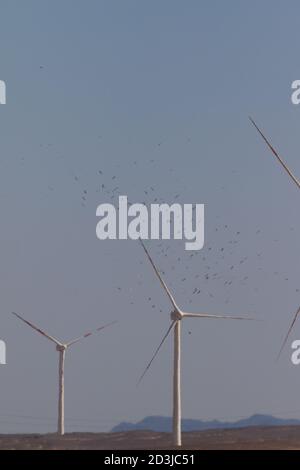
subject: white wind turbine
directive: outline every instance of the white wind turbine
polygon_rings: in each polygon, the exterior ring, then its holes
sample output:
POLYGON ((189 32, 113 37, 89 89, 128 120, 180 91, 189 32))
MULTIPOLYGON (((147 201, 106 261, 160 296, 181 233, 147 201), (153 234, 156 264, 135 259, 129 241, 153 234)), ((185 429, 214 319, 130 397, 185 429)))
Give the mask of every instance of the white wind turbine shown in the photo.
MULTIPOLYGON (((297 186, 300 190, 300 182, 285 163, 284 161, 275 149, 271 144, 269 140, 268 140, 255 122, 250 116, 249 118, 250 120, 269 148, 286 172, 297 186)), ((285 338, 282 346, 279 352, 277 359, 279 359, 280 356, 286 344, 292 330, 300 313, 300 308, 299 308, 296 313, 291 324, 291 325, 285 338)))
POLYGON ((174 328, 174 355, 173 390, 173 444, 178 447, 182 445, 181 420, 181 321, 185 318, 199 318, 220 319, 243 320, 252 320, 251 318, 219 315, 214 315, 203 313, 190 313, 182 311, 177 305, 173 296, 161 276, 143 242, 140 240, 142 246, 159 280, 171 303, 173 309, 171 312, 171 323, 168 329, 150 361, 145 369, 138 382, 139 384, 149 369, 164 343, 171 332, 174 328))
POLYGON ((65 357, 66 352, 69 347, 86 338, 97 332, 98 332, 111 325, 116 323, 116 321, 110 323, 98 328, 92 332, 89 332, 77 338, 66 343, 62 343, 52 336, 46 333, 25 319, 20 315, 14 312, 11 313, 14 315, 26 324, 51 341, 56 345, 56 349, 59 353, 59 383, 58 406, 58 427, 57 432, 60 436, 65 434, 65 425, 64 406, 65 402, 64 393, 64 379, 65 357))

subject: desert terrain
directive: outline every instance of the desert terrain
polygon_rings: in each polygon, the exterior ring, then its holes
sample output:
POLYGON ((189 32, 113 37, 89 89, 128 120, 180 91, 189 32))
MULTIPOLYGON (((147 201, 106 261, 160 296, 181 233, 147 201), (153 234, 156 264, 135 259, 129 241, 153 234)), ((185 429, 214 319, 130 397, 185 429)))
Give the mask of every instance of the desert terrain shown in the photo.
MULTIPOLYGON (((119 433, 74 433, 59 437, 55 434, 39 435, 0 435, 0 450, 127 450, 134 450, 143 449, 147 450, 172 449, 170 434, 147 431, 132 431, 119 433)), ((282 427, 251 427, 243 429, 191 432, 183 434, 183 449, 190 450, 276 450, 282 449, 291 450, 300 450, 300 426, 284 426, 282 427)))

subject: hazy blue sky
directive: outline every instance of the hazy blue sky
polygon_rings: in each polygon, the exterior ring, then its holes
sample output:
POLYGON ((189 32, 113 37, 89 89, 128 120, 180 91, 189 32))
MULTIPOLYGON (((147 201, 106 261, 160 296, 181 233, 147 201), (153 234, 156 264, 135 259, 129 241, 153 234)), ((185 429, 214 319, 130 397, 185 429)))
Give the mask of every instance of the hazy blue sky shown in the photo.
MULTIPOLYGON (((109 201, 112 188, 133 200, 151 202, 155 196, 172 203, 177 193, 181 203, 197 202, 206 204, 205 248, 192 259, 182 243, 166 243, 168 257, 161 254, 157 242, 148 245, 181 306, 212 313, 251 314, 263 319, 262 323, 186 321, 183 327, 183 417, 232 419, 258 412, 300 418, 300 368, 291 365, 289 345, 279 363, 274 360, 293 313, 300 305, 299 222, 300 193, 281 170, 247 120, 249 114, 256 118, 299 176, 299 140, 300 108, 290 104, 291 82, 300 78, 299 57, 300 6, 298 1, 262 1, 96 0, 0 1, 0 78, 7 82, 7 105, 0 108, 1 312, 0 336, 8 346, 8 366, 0 368, 0 432, 55 430, 57 402, 57 355, 54 346, 9 315, 15 309, 59 338, 67 340, 115 318, 119 324, 67 352, 66 375, 66 408, 67 430, 107 430, 122 420, 138 420, 149 414, 171 415, 171 338, 139 388, 134 385, 169 323, 169 304, 137 242, 101 242, 96 239, 96 206, 109 201), (196 287, 201 289, 200 295, 191 295, 196 287)), ((300 323, 291 338, 300 339, 300 323)))

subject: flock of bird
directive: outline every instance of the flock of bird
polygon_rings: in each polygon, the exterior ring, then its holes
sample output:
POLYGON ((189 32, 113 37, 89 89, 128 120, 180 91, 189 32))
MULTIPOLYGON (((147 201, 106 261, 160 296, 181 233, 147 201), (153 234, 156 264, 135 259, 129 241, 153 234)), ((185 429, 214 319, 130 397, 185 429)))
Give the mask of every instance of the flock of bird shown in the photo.
MULTIPOLYGON (((260 251, 254 252, 250 250, 246 251, 243 242, 243 230, 239 230, 228 224, 219 222, 217 226, 210 228, 210 244, 206 244, 203 250, 192 252, 184 252, 177 242, 162 241, 157 243, 153 241, 152 250, 159 261, 161 267, 161 273, 172 279, 170 283, 171 288, 173 283, 182 288, 188 303, 192 304, 194 299, 203 296, 210 298, 219 297, 221 290, 224 295, 224 303, 229 304, 235 286, 249 286, 257 293, 260 285, 255 285, 257 275, 265 270, 264 259, 264 249, 263 230, 258 227, 253 229, 253 233, 247 233, 254 241, 252 245, 260 247, 260 251)), ((123 173, 124 169, 120 164, 115 166, 114 174, 103 168, 95 168, 93 182, 79 173, 69 168, 69 175, 73 181, 75 191, 83 208, 89 208, 97 197, 99 202, 112 202, 117 207, 118 199, 120 195, 128 194, 128 186, 124 184, 123 173)), ((139 195, 138 202, 142 203, 147 206, 154 203, 166 203, 166 198, 159 194, 164 191, 152 182, 141 188, 134 188, 139 195)), ((299 186, 298 180, 294 176, 262 133, 255 122, 251 121, 294 182, 299 186)), ((188 187, 186 186, 167 195, 169 203, 182 202, 182 192, 188 187)), ((284 273, 280 270, 275 270, 264 274, 272 276, 283 282, 289 282, 289 275, 284 273)), ((170 177, 170 183, 168 191, 173 187, 179 188, 175 181, 176 172, 173 167, 168 170, 170 177)), ((123 294, 128 297, 128 289, 117 284, 114 289, 119 295, 123 294)), ((152 156, 147 161, 148 165, 156 170, 157 159, 152 156)), ((140 162, 134 159, 131 163, 134 172, 138 173, 140 162)), ((153 148, 161 152, 165 141, 161 140, 153 148)), ((148 302, 152 309, 158 308, 149 295, 148 302)), ((56 189, 54 184, 48 184, 48 190, 52 192, 56 189)), ((130 305, 134 305, 135 300, 132 294, 129 299, 130 305)), ((294 286, 294 292, 299 293, 300 287, 294 286)), ((132 196, 129 205, 137 201, 132 196)), ((142 280, 138 279, 137 288, 141 286, 142 280)), ((51 150, 52 143, 45 146, 51 150)), ((273 243, 281 243, 276 238, 273 243)), ((146 263, 142 259, 141 264, 146 263)), ((290 231, 295 229, 291 226, 290 231)))

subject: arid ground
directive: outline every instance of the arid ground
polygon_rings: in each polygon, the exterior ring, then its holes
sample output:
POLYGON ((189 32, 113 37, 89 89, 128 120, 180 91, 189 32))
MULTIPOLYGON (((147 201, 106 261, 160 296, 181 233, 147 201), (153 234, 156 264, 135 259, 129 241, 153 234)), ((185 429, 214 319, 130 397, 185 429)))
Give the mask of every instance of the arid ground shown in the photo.
MULTIPOLYGON (((0 435, 0 450, 42 450, 46 449, 59 450, 67 449, 74 450, 97 450, 150 449, 172 449, 170 434, 145 431, 133 431, 121 433, 80 433, 68 434, 61 438, 53 434, 43 435, 0 435)), ((300 450, 300 426, 287 426, 285 427, 253 427, 244 429, 207 431, 184 433, 183 438, 183 449, 208 450, 232 449, 236 450, 259 449, 279 449, 300 450)))

